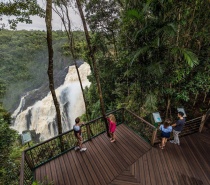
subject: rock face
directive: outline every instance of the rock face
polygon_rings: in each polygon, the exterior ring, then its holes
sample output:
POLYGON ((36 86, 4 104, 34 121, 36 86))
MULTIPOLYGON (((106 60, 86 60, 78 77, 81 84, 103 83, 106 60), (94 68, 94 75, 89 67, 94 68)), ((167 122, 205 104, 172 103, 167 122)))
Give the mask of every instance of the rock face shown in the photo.
MULTIPOLYGON (((40 140, 43 141, 57 135, 58 134, 57 127, 56 117, 56 113, 52 97, 47 86, 48 90, 48 94, 40 96, 40 89, 29 93, 22 97, 19 107, 15 110, 12 116, 14 118, 14 122, 12 127, 20 133, 25 130, 35 130, 36 134, 40 134, 40 140), (32 97, 32 100, 27 104, 24 102, 28 101, 29 97, 32 97), (33 105, 29 105, 33 102, 33 105)), ((60 106, 62 120, 63 132, 64 132, 72 128, 74 121, 77 116, 81 116, 85 111, 84 101, 75 66, 70 66, 69 68, 63 84, 56 89, 56 93, 60 106)), ((79 70, 83 86, 83 88, 90 85, 90 83, 87 78, 90 73, 90 67, 86 62, 79 67, 79 70)))

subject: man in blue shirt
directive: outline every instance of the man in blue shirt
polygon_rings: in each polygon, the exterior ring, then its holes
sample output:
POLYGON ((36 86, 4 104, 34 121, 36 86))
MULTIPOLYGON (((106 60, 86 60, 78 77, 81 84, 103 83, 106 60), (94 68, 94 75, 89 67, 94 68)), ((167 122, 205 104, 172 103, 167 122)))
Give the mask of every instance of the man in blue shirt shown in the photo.
POLYGON ((173 131, 174 140, 170 141, 172 143, 180 145, 179 135, 183 129, 183 128, 185 124, 185 120, 184 116, 183 118, 184 114, 183 112, 178 112, 178 116, 179 120, 174 124, 172 126, 173 128, 174 126, 173 131))

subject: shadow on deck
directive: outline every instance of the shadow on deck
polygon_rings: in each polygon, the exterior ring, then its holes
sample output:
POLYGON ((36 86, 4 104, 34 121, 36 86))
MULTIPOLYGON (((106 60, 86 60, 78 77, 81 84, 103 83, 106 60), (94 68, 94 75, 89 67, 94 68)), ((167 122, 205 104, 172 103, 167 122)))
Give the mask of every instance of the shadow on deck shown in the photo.
POLYGON ((146 142, 126 126, 122 124, 117 127, 116 135, 118 140, 114 143, 111 143, 105 133, 85 143, 84 146, 87 147, 87 151, 82 153, 72 150, 65 154, 37 168, 34 173, 36 181, 42 181, 47 178, 49 181, 53 181, 55 185, 121 185, 133 185, 137 184, 146 185, 194 185, 210 185, 210 132, 192 134, 181 138, 181 145, 179 146, 170 143, 169 142, 164 150, 159 149, 157 146, 153 147, 146 142))

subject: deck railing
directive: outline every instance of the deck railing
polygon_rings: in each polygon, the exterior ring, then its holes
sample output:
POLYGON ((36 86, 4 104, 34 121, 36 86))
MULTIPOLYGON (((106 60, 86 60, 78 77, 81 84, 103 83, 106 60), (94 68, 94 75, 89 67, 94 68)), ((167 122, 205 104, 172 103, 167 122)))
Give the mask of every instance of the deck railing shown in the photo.
MULTIPOLYGON (((75 147, 76 140, 74 134, 73 130, 71 130, 43 142, 27 149, 23 151, 21 164, 20 185, 31 185, 33 181, 33 173, 34 169, 44 164, 70 150, 75 147), (61 146, 61 141, 63 144, 63 149, 61 146)), ((85 125, 81 127, 83 135, 83 138, 84 142, 87 141, 100 134, 106 132, 106 128, 104 123, 104 119, 103 117, 99 117, 99 118, 92 120, 89 122, 85 123, 85 125)), ((107 115, 113 113, 115 116, 117 120, 117 124, 121 124, 123 120, 123 114, 124 110, 123 108, 107 113, 107 115)))
MULTIPOLYGON (((73 129, 62 134, 41 143, 30 148, 25 150, 22 155, 21 168, 20 181, 20 185, 31 185, 33 181, 33 171, 38 167, 63 154, 67 152, 75 147, 76 139, 75 140, 73 129)), ((134 113, 126 109, 122 108, 121 109, 115 110, 111 112, 107 113, 107 115, 113 113, 115 116, 118 124, 124 123, 125 124, 134 131, 141 136, 148 142, 152 145, 156 142, 157 137, 160 133, 155 126, 146 121, 134 113)), ((106 132, 106 127, 104 123, 105 121, 103 117, 98 118, 86 123, 85 125, 81 127, 83 135, 84 142, 90 140, 100 134, 106 132)), ((201 117, 188 121, 185 126, 185 130, 198 131, 201 121, 201 117)), ((186 133, 187 132, 183 132, 182 135, 186 133)))
POLYGON ((155 126, 143 119, 134 113, 126 109, 124 111, 124 123, 133 130, 139 135, 143 137, 147 142, 151 143, 151 145, 153 145, 155 140, 157 130, 155 126))
MULTIPOLYGON (((199 132, 199 129, 202 124, 202 120, 203 116, 199 117, 192 119, 188 121, 186 121, 185 125, 181 133, 180 132, 180 137, 191 134, 198 132, 199 132)), ((155 143, 159 143, 161 140, 161 132, 158 128, 157 133, 157 134, 155 143)), ((171 133, 170 139, 173 139, 173 133, 171 133)))

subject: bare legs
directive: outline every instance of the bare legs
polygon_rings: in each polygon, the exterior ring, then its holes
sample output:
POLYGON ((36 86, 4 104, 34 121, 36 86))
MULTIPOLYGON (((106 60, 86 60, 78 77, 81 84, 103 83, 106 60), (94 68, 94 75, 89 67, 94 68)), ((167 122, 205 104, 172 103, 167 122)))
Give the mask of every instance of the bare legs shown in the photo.
POLYGON ((111 142, 115 142, 116 141, 115 137, 115 133, 110 133, 111 139, 110 137, 111 142))
POLYGON ((80 148, 80 152, 86 151, 86 149, 88 149, 83 147, 82 149, 82 145, 83 141, 82 137, 78 138, 77 139, 77 147, 76 145, 75 150, 79 150, 80 148))
POLYGON ((164 149, 165 146, 167 141, 167 140, 168 139, 163 137, 161 141, 161 145, 160 143, 159 146, 161 149, 164 149))
POLYGON ((81 149, 82 147, 82 139, 78 139, 78 145, 81 149))

